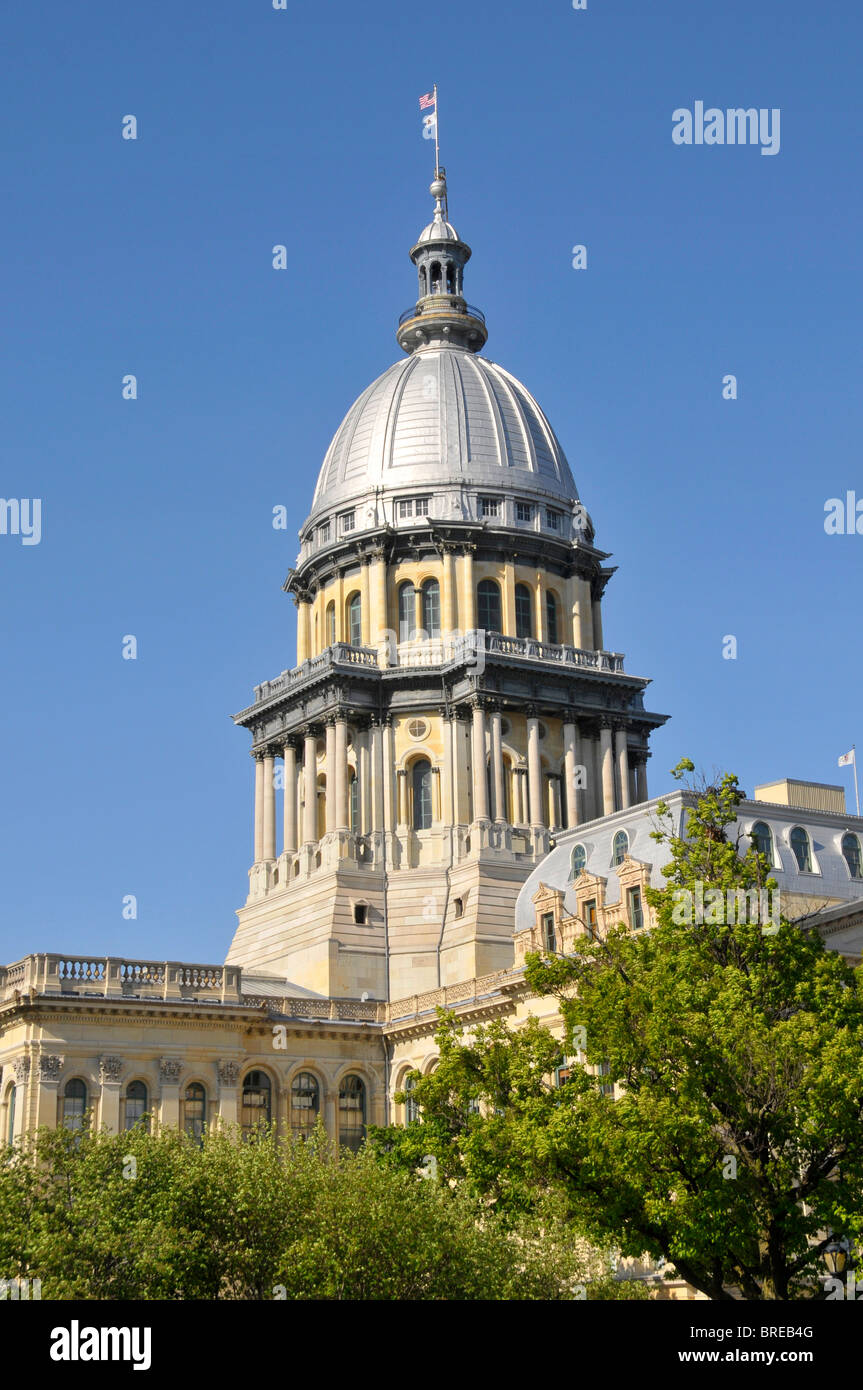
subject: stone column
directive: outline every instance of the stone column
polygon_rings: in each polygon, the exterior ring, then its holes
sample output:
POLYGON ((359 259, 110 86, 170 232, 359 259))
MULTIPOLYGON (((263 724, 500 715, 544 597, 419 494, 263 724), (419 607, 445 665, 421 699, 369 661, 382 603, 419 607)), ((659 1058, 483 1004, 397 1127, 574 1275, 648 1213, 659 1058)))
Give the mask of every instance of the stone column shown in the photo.
POLYGON ((331 718, 326 722, 325 745, 326 789, 325 808, 325 831, 328 835, 334 831, 336 820, 336 736, 335 721, 331 718))
POLYGON ((317 839, 317 769, 316 765, 317 747, 317 739, 314 732, 306 732, 304 739, 304 812, 303 839, 304 843, 315 843, 317 839))
POLYGON ((363 646, 368 647, 370 643, 370 627, 371 623, 370 612, 370 560, 366 556, 361 562, 361 641, 363 646))
POLYGON ((397 801, 398 829, 405 832, 408 827, 408 802, 407 773, 406 769, 400 768, 397 772, 397 801))
POLYGON ((371 808, 371 830, 377 832, 383 831, 385 827, 384 796, 385 775, 384 770, 384 743, 385 731, 378 719, 374 716, 370 731, 371 737, 371 775, 372 785, 371 808))
POLYGON ((301 665, 310 655, 310 623, 311 605, 307 599, 295 599, 297 607, 297 664, 301 665))
POLYGON ((371 775, 370 771, 371 751, 371 729, 367 727, 357 734, 357 774, 359 779, 358 798, 358 812, 359 824, 357 828, 358 833, 366 835, 374 828, 371 823, 371 775))
POLYGON ((388 611, 387 600, 387 570, 385 558, 381 553, 373 557, 371 578, 374 595, 374 618, 372 632, 372 644, 378 647, 379 661, 382 666, 389 665, 388 611))
POLYGON ((476 626, 476 614, 475 593, 473 569, 473 554, 471 548, 467 548, 462 558, 462 593, 463 597, 462 608, 463 631, 473 631, 476 626))
POLYGON ((384 777, 383 782, 384 804, 384 828, 391 833, 395 826, 395 821, 393 801, 394 793, 394 732, 391 719, 386 717, 382 731, 384 752, 384 777))
POLYGON ((544 828, 542 804, 542 784, 539 731, 539 719, 534 715, 529 715, 527 722, 528 760, 529 822, 532 828, 544 828))
POLYGON ((161 1057, 160 1062, 160 1083, 159 1128, 179 1127, 180 1117, 179 1079, 182 1068, 182 1059, 161 1057))
POLYGON ((589 581, 577 574, 573 579, 573 643, 575 647, 586 650, 594 649, 592 605, 589 581))
POLYGON ((534 592, 534 600, 536 607, 536 633, 538 640, 544 643, 548 641, 546 625, 545 583, 543 576, 539 573, 536 580, 534 592))
POLYGON ((274 755, 268 752, 263 756, 263 824, 262 828, 263 838, 263 859, 267 861, 275 860, 276 854, 274 755))
POLYGON ((550 825, 559 829, 562 825, 561 812, 561 797, 560 778, 553 774, 549 776, 549 807, 550 825))
POLYGON ((220 1060, 217 1064, 217 1071, 219 1084, 218 1093, 218 1113, 220 1121, 224 1124, 235 1124, 239 1122, 240 1117, 239 1113, 237 1089, 239 1080, 240 1068, 239 1064, 233 1060, 220 1060))
POLYGON ((601 725, 600 738, 601 771, 602 785, 602 804, 601 815, 611 815, 615 809, 614 800, 614 770, 611 727, 607 720, 603 720, 601 725))
POLYGON ((263 857, 264 784, 263 754, 255 754, 255 790, 254 813, 254 864, 260 863, 263 857))
POLYGON ((473 821, 488 820, 487 764, 486 759, 485 714, 483 707, 478 703, 473 706, 472 725, 473 807, 473 821))
POLYGON ((106 1127, 110 1133, 120 1133, 120 1115, 121 1087, 120 1080, 123 1068, 123 1061, 120 1056, 100 1056, 100 1072, 101 1094, 98 1121, 100 1127, 106 1127))
POLYGON ((444 708, 441 712, 441 717, 443 736, 443 756, 441 790, 442 809, 441 818, 448 827, 452 826, 455 822, 454 788, 453 769, 453 722, 444 708))
POLYGON ((504 769, 502 745, 502 719, 500 711, 496 709, 491 714, 492 771, 494 802, 494 817, 497 822, 506 822, 506 807, 504 789, 504 769))
POLYGON ((629 763, 628 759, 627 732, 625 725, 618 727, 615 735, 616 755, 620 796, 620 804, 619 809, 628 809, 630 805, 629 763))
POLYGON ((575 770, 578 761, 577 738, 574 719, 568 717, 563 726, 563 736, 565 755, 564 767, 565 787, 565 799, 567 811, 567 828, 575 828, 579 822, 577 789, 575 782, 576 775, 575 770))
POLYGON ((297 848, 297 770, 296 747, 293 741, 289 740, 283 745, 283 772, 284 776, 283 795, 283 853, 293 854, 297 848))
POLYGON ((444 549, 443 564, 444 581, 443 586, 443 626, 444 634, 449 634, 456 630, 458 624, 455 585, 455 574, 454 557, 452 549, 448 547, 444 549))
POLYGON ((593 638, 595 650, 603 650, 603 639, 601 609, 601 602, 599 598, 595 598, 592 602, 593 638))
POLYGON ((648 800, 648 792, 646 768, 646 763, 649 753, 643 753, 638 756, 636 763, 636 799, 639 804, 648 800))
MULTIPOLYGON (((349 827, 347 743, 347 723, 344 716, 340 714, 335 723, 335 813, 336 821, 335 828, 340 831, 347 831, 349 827)), ((328 792, 329 790, 329 773, 328 775, 328 792)))

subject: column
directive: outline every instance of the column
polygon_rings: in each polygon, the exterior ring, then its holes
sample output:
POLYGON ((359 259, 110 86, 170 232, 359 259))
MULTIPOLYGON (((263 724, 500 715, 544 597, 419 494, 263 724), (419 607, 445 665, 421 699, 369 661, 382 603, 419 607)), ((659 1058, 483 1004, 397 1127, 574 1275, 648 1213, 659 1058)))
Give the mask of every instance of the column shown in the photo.
POLYGON ((638 756, 636 763, 636 799, 639 804, 648 800, 648 791, 646 769, 646 761, 649 753, 643 753, 638 756))
POLYGON ((329 834, 334 831, 336 819, 336 737, 335 722, 332 718, 326 723, 325 746, 326 792, 325 803, 325 833, 329 834))
POLYGON ((561 812, 561 789, 559 776, 552 774, 549 778, 549 801, 550 825, 559 829, 562 825, 561 812))
POLYGON ((504 770, 502 744, 501 712, 496 708, 491 715, 492 768, 494 803, 494 818, 499 824, 506 821, 506 807, 504 791, 504 770))
POLYGON ((394 782, 394 734, 391 719, 386 717, 382 731, 384 755, 384 775, 383 782, 384 804, 384 828, 388 831, 394 830, 394 808, 393 804, 394 782))
POLYGON ((311 605, 307 599, 295 599, 297 606, 297 664, 299 665, 310 657, 310 621, 311 605))
POLYGON ((467 548, 462 558, 462 609, 463 631, 473 631, 476 626, 476 616, 475 591, 473 569, 473 554, 471 548, 467 548))
POLYGON ((456 630, 457 624, 457 612, 455 586, 455 570, 453 550, 448 546, 444 551, 443 562, 444 575, 443 592, 443 628, 444 634, 450 634, 456 630))
POLYGON ((604 720, 601 725, 600 736, 600 746, 602 793, 602 800, 601 815, 611 815, 615 809, 614 802, 614 768, 612 742, 612 731, 608 721, 604 720))
POLYGON ((263 850, 264 834, 263 830, 264 814, 264 778, 263 755, 255 753, 255 794, 254 817, 254 864, 260 863, 263 858, 263 850))
POLYGON ((590 650, 594 649, 592 607, 589 581, 577 574, 573 579, 573 643, 576 648, 590 650))
POLYGON ((443 756, 441 789, 442 811, 441 818, 447 827, 452 826, 455 822, 454 788, 453 769, 453 727, 452 720, 447 711, 442 710, 441 715, 443 735, 443 756))
POLYGON ((627 731, 625 725, 617 728, 615 738, 619 788, 620 794, 620 804, 619 809, 628 809, 630 804, 629 766, 627 742, 627 731))
POLYGON ((593 643, 596 650, 603 650, 603 637, 600 598, 595 598, 592 603, 593 639, 593 643))
POLYGON ((407 771, 403 768, 397 770, 397 801, 398 829, 405 832, 408 827, 407 813, 408 809, 407 780, 407 771))
POLYGON ((304 739, 304 815, 303 838, 304 843, 314 843, 317 839, 317 770, 316 766, 317 746, 317 739, 314 732, 306 732, 304 739))
POLYGON ((541 764, 539 744, 539 719, 534 715, 530 715, 527 720, 528 759, 529 822, 532 828, 543 828, 544 824, 542 808, 542 787, 541 764))
POLYGON ((467 770, 471 763, 470 751, 471 731, 464 709, 455 712, 452 728, 453 744, 453 765, 455 818, 456 824, 467 824, 471 821, 470 786, 467 770))
POLYGON ((358 800, 358 833, 365 835, 369 834, 372 828, 371 821, 371 775, 370 771, 371 751, 371 730, 368 726, 361 733, 357 732, 357 774, 359 779, 358 800))
POLYGON ((378 647, 380 665, 389 666, 389 640, 387 634, 388 624, 387 601, 387 582, 386 563, 382 553, 373 558, 371 575, 374 610, 372 634, 372 644, 378 647))
POLYGON ((120 1113, 121 1089, 120 1080, 123 1068, 123 1059, 118 1056, 106 1055, 99 1058, 101 1091, 98 1120, 100 1127, 104 1126, 111 1133, 120 1133, 120 1113))
POLYGON ((371 740, 371 778, 372 782, 371 809, 371 831, 381 832, 385 826, 384 799, 384 741, 385 731, 377 717, 373 717, 370 730, 371 740))
POLYGON ((283 751, 284 773, 283 796, 283 853, 293 854, 297 848, 297 770, 296 747, 293 741, 289 740, 284 744, 283 751))
POLYGON ((268 861, 276 858, 275 797, 274 756, 268 752, 263 756, 263 859, 268 861))
POLYGON ((485 711, 478 702, 473 708, 472 723, 472 749, 474 821, 488 820, 488 798, 485 735, 485 711))
POLYGON ((361 567, 361 639, 362 645, 368 647, 370 643, 370 627, 371 623, 370 612, 370 562, 367 557, 362 560, 361 567))
POLYGON ((577 826, 579 822, 577 789, 575 782, 576 775, 575 770, 578 761, 577 750, 577 740, 575 723, 572 718, 568 718, 563 724, 563 736, 565 756, 564 765, 565 789, 565 799, 567 814, 567 827, 571 829, 577 826))
POLYGON ((347 831, 349 827, 347 746, 347 723, 344 716, 338 716, 335 726, 335 802, 336 830, 347 831))
POLYGON ((536 578, 534 600, 536 608, 536 632, 538 640, 542 642, 548 642, 546 623, 546 603, 545 584, 543 576, 540 572, 536 578))

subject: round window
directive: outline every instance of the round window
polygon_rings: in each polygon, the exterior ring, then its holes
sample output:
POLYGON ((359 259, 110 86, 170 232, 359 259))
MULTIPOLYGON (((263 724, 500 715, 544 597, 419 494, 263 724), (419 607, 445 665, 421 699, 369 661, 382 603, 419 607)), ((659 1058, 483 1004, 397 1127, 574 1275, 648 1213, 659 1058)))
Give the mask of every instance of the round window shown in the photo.
POLYGON ((426 737, 429 729, 428 723, 422 719, 412 719, 408 725, 408 731, 411 737, 418 740, 426 737))

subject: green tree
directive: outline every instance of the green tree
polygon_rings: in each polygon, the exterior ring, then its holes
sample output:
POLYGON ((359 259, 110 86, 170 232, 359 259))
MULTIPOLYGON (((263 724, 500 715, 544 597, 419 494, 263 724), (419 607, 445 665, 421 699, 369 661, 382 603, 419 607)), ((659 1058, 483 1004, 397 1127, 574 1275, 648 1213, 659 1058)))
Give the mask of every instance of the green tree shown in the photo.
MULTIPOLYGON (((858 1239, 863 1225, 863 993, 861 975, 825 946, 813 921, 755 920, 739 911, 737 894, 775 890, 766 859, 730 833, 742 795, 735 777, 727 775, 693 795, 682 835, 662 804, 654 838, 669 848, 665 888, 646 891, 657 917, 652 930, 634 933, 621 923, 600 940, 579 939, 567 958, 528 957, 527 980, 534 992, 559 999, 567 1053, 582 1049, 586 1066, 575 1066, 563 1088, 551 1085, 552 1055, 562 1047, 538 1024, 520 1034, 499 1025, 461 1041, 451 1022, 442 1027, 440 1072, 416 1082, 424 1124, 409 1126, 403 1138, 376 1135, 392 1163, 415 1161, 420 1152, 435 1153, 448 1175, 505 1207, 527 1209, 552 1188, 565 1195, 569 1220, 598 1245, 615 1244, 623 1254, 662 1257, 712 1299, 802 1299, 821 1296, 817 1275, 830 1229, 858 1239), (704 921, 686 920, 683 905, 707 898, 704 921), (606 1094, 602 1083, 618 1083, 618 1098, 606 1094), (467 1102, 480 1100, 483 1114, 468 1113, 467 1102)), ((685 760, 674 775, 694 770, 685 760)))

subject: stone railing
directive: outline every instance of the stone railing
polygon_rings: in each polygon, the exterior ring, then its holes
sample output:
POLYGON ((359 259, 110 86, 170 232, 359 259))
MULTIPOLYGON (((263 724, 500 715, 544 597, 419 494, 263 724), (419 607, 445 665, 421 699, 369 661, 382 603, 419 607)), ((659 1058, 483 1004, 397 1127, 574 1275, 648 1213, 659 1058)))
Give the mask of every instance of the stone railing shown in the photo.
POLYGON ((235 966, 189 964, 182 962, 137 960, 133 959, 39 952, 0 970, 0 998, 7 999, 33 991, 41 995, 77 995, 171 999, 194 999, 200 1002, 240 1002, 241 970, 235 966))
MULTIPOLYGON (((581 649, 566 645, 543 642, 532 638, 514 637, 482 630, 475 631, 447 634, 437 638, 418 637, 402 642, 390 641, 390 668, 436 667, 468 661, 474 664, 487 655, 553 663, 560 666, 624 674, 624 657, 622 653, 581 649)), ((315 676, 339 667, 377 669, 380 665, 377 649, 337 643, 317 656, 304 661, 301 665, 255 687, 254 692, 256 704, 274 699, 315 676)))
POLYGON ((461 1004, 478 1000, 499 992, 504 984, 518 982, 521 978, 520 974, 511 970, 500 970, 483 976, 410 996, 400 1000, 392 1001, 387 1007, 387 1022, 401 1021, 434 1011, 437 1007, 448 1008, 461 1004))
POLYGON ((269 1011, 282 1017, 301 1019, 318 1019, 336 1021, 385 1022, 387 1005, 384 1001, 298 997, 294 996, 282 997, 243 994, 242 1002, 253 1007, 266 1006, 269 1011))

